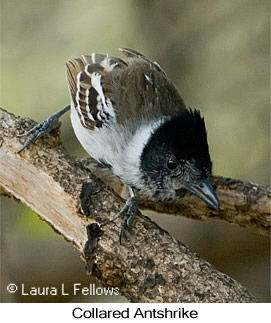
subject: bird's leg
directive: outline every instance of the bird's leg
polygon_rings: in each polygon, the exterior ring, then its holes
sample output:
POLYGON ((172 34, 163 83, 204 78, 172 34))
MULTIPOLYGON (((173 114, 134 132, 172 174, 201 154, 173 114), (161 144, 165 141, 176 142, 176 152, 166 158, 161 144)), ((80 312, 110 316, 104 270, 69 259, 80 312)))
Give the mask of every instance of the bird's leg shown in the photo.
POLYGON ((123 234, 125 234, 125 230, 129 227, 135 214, 136 214, 137 209, 137 205, 135 195, 133 190, 131 187, 127 187, 129 188, 130 197, 126 202, 124 206, 120 211, 113 219, 111 222, 115 221, 117 219, 124 214, 124 218, 122 222, 120 228, 119 237, 120 245, 121 243, 123 234))
POLYGON ((70 109, 70 105, 66 106, 62 109, 54 114, 50 116, 44 121, 38 124, 25 133, 16 136, 19 137, 31 136, 30 135, 32 136, 26 140, 23 146, 18 152, 19 153, 29 146, 30 144, 35 142, 37 139, 46 134, 50 132, 54 129, 58 127, 60 123, 59 118, 66 112, 70 109))

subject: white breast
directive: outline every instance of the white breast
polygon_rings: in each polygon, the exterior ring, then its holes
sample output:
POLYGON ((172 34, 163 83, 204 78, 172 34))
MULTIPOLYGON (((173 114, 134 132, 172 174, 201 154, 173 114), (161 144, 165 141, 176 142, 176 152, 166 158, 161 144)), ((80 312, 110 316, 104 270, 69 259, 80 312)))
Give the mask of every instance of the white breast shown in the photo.
POLYGON ((107 127, 95 128, 91 130, 84 128, 80 122, 79 117, 73 105, 71 108, 71 121, 76 136, 83 147, 89 155, 98 161, 103 161, 112 166, 112 172, 119 177, 128 185, 132 185, 140 189, 143 183, 141 183, 140 162, 140 158, 144 147, 152 134, 166 119, 164 118, 155 121, 155 122, 145 125, 140 125, 137 131, 133 135, 123 126, 121 126, 116 123, 111 127, 107 127))
POLYGON ((103 160, 110 164, 114 163, 115 156, 119 154, 122 150, 120 146, 120 139, 118 134, 110 128, 107 127, 95 128, 92 130, 84 128, 81 123, 77 112, 73 105, 71 108, 71 122, 76 136, 79 141, 88 154, 92 157, 98 161, 103 160))

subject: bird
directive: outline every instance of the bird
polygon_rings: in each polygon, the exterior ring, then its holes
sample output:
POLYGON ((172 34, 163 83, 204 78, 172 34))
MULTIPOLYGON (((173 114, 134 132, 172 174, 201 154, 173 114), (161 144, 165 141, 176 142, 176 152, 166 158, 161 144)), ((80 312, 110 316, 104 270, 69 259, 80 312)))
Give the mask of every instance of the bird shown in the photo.
POLYGON ((94 53, 70 60, 66 64, 67 82, 71 103, 19 137, 32 135, 24 144, 20 152, 42 136, 58 126, 60 117, 69 110, 73 129, 76 136, 80 143, 89 155, 109 170, 128 186, 130 196, 123 207, 115 217, 114 220, 123 215, 119 236, 120 242, 125 231, 130 225, 137 209, 135 190, 148 199, 155 201, 170 201, 175 200, 185 192, 190 192, 206 203, 210 208, 219 209, 219 201, 214 189, 208 180, 212 172, 212 162, 210 156, 205 121, 198 109, 187 108, 181 96, 173 83, 157 62, 132 49, 123 48, 119 49, 126 57, 122 59, 112 56, 94 53))

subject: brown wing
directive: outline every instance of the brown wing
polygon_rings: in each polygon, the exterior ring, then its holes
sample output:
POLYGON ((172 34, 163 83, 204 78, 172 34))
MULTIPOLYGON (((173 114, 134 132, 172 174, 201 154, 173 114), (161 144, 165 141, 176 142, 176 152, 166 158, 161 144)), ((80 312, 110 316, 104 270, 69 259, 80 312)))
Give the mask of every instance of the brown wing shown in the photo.
POLYGON ((162 72, 165 76, 166 74, 162 69, 159 64, 155 61, 152 61, 142 54, 134 50, 125 48, 119 48, 119 49, 122 53, 128 57, 135 57, 149 63, 150 66, 154 67, 157 71, 162 72))
POLYGON ((100 127, 104 124, 109 125, 117 121, 120 125, 129 122, 138 126, 137 120, 146 122, 149 120, 163 116, 173 116, 178 114, 185 106, 179 94, 174 86, 167 77, 165 73, 157 63, 150 60, 143 55, 133 50, 127 49, 120 49, 127 57, 126 61, 108 55, 94 54, 71 60, 67 64, 67 77, 71 98, 80 118, 82 125, 87 128, 92 129, 95 127, 100 127))
POLYGON ((74 106, 78 113, 82 125, 86 128, 92 129, 95 127, 101 127, 104 123, 109 124, 115 121, 114 102, 111 97, 112 91, 112 85, 110 81, 110 75, 113 70, 123 68, 127 66, 126 62, 120 59, 99 54, 93 54, 89 56, 82 55, 81 58, 76 58, 66 63, 67 71, 67 81, 72 101, 74 106))
POLYGON ((130 49, 122 48, 121 51, 128 57, 126 61, 128 65, 117 77, 117 82, 113 82, 119 87, 113 90, 115 100, 121 108, 116 111, 117 122, 124 125, 130 121, 130 130, 134 125, 138 126, 141 122, 145 123, 152 120, 166 116, 176 116, 186 109, 185 105, 180 95, 174 85, 169 79, 158 63, 152 61, 138 52, 130 49))

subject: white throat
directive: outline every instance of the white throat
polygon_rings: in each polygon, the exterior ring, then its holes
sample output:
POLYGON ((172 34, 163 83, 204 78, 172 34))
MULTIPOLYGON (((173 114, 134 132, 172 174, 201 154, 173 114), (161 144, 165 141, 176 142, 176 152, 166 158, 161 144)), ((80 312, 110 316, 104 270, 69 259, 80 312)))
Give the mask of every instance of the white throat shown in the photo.
POLYGON ((147 124, 140 126, 129 142, 126 148, 123 152, 122 161, 118 165, 121 167, 118 169, 113 169, 113 172, 123 179, 128 185, 133 185, 139 188, 144 183, 141 183, 141 173, 140 169, 141 165, 141 157, 143 150, 153 133, 169 118, 163 117, 147 124))
POLYGON ((139 189, 143 188, 144 184, 142 180, 142 174, 140 169, 141 163, 141 156, 144 148, 151 136, 159 126, 160 127, 169 117, 162 117, 146 124, 140 124, 136 132, 133 135, 127 128, 116 123, 113 123, 111 127, 94 128, 94 130, 84 128, 80 122, 78 114, 73 105, 72 104, 71 113, 71 120, 76 135, 81 144, 88 153, 89 154, 98 161, 102 161, 112 166, 112 172, 128 185, 137 187, 139 189))

